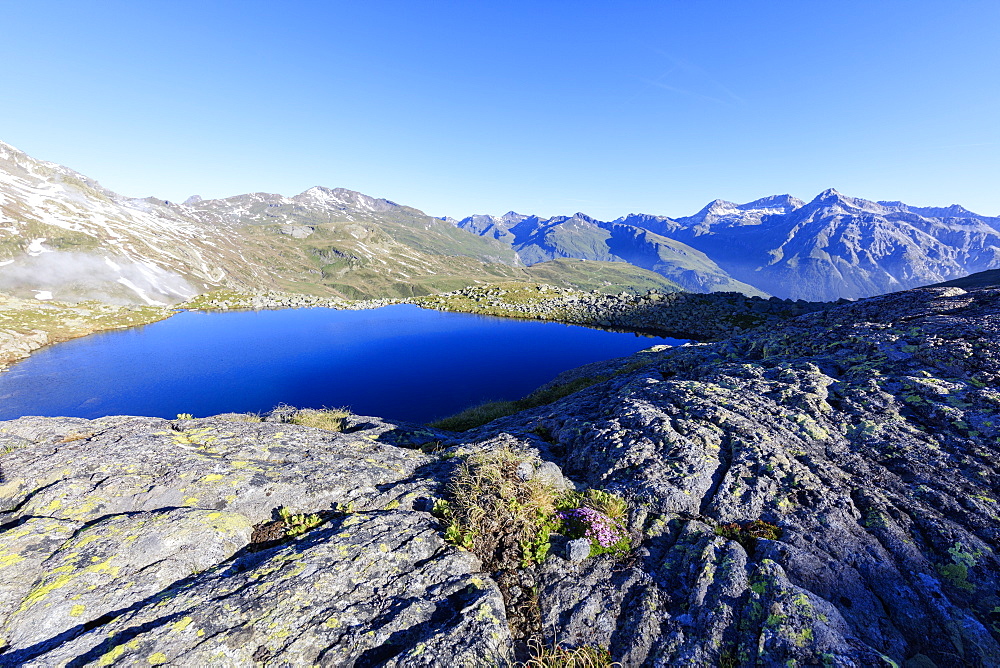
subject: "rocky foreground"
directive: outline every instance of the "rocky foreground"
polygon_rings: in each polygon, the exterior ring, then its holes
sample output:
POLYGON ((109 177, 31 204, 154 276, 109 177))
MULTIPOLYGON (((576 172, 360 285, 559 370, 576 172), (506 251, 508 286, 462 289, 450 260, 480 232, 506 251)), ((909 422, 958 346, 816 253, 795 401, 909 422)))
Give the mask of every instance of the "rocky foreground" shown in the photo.
MULTIPOLYGON (((578 371, 610 378, 561 400, 460 434, 348 415, 325 430, 290 423, 295 413, 277 412, 263 422, 237 422, 237 415, 171 421, 141 417, 26 418, 0 424, 0 665, 159 665, 501 666, 530 656, 533 647, 600 648, 623 666, 1000 666, 1000 373, 1000 289, 927 288, 834 307, 716 343, 648 352, 578 371), (515 453, 517 484, 607 490, 627 499, 625 550, 590 556, 556 533, 516 565, 482 554, 481 536, 451 532, 441 499, 456 507, 474 487, 455 485, 456 476, 487 452, 515 453)), ((502 553, 503 532, 488 537, 502 553)))

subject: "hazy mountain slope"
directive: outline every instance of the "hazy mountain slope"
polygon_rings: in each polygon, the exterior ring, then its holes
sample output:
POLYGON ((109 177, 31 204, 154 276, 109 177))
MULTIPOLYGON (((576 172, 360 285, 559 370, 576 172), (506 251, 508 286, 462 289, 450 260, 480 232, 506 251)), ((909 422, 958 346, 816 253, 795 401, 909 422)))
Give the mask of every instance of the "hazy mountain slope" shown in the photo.
POLYGON ((559 258, 574 258, 613 262, 624 262, 655 272, 676 283, 686 290, 697 292, 734 291, 750 294, 764 294, 755 288, 733 279, 704 253, 690 246, 641 228, 619 222, 602 222, 580 213, 571 216, 546 219, 509 212, 500 218, 478 215, 454 222, 458 227, 478 235, 509 243, 521 261, 530 266, 542 262, 559 258))
POLYGON ((684 291, 680 285, 656 273, 622 262, 599 262, 564 258, 537 264, 523 269, 528 281, 568 286, 586 290, 598 290, 602 292, 644 292, 651 290, 663 293, 684 291))
POLYGON ((848 197, 830 189, 806 204, 788 196, 768 198, 740 206, 716 200, 694 216, 675 219, 636 215, 623 218, 621 222, 667 234, 705 252, 732 276, 781 297, 823 300, 869 296, 909 288, 1000 266, 1000 219, 977 215, 955 205, 946 208, 914 207, 898 202, 876 202, 848 197))
POLYGON ((0 142, 0 264, 0 289, 29 296, 58 288, 69 294, 103 297, 107 300, 165 302, 187 297, 207 286, 217 284, 225 277, 224 264, 240 259, 238 249, 224 229, 207 229, 175 207, 154 201, 123 198, 101 187, 97 182, 59 165, 38 161, 0 142))

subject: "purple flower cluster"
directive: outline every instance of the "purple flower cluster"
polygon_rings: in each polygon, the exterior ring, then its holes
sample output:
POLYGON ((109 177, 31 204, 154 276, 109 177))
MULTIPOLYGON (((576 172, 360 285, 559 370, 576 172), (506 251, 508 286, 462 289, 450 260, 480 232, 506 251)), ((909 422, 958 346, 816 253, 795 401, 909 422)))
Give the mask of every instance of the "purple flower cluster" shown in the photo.
POLYGON ((572 510, 558 512, 557 516, 572 528, 578 530, 582 537, 588 538, 592 543, 604 548, 611 547, 623 539, 624 533, 618 523, 603 513, 588 507, 581 507, 572 510))

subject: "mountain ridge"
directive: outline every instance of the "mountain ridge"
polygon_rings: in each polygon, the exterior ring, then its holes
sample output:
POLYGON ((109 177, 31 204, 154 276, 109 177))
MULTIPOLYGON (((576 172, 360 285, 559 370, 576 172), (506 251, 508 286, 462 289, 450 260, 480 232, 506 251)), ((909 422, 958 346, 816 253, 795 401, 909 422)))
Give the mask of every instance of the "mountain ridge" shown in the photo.
POLYGON ((162 305, 176 303, 218 288, 297 292, 352 299, 409 297, 443 292, 495 280, 531 281, 540 272, 559 284, 580 289, 677 289, 668 279, 633 266, 605 267, 595 265, 590 273, 563 264, 529 271, 508 246, 467 233, 411 207, 341 188, 316 186, 293 196, 259 192, 207 200, 194 195, 181 204, 153 197, 125 197, 100 186, 98 182, 59 165, 39 161, 4 143, 0 152, 0 290, 17 297, 69 301, 95 299, 108 303, 162 305))
MULTIPOLYGON (((347 189, 313 186, 298 194, 249 193, 218 199, 189 198, 183 202, 121 196, 67 167, 35 159, 5 143, 0 143, 0 289, 22 297, 75 299, 90 298, 119 303, 170 304, 219 287, 289 291, 350 298, 387 298, 437 293, 495 280, 530 280, 532 266, 560 259, 614 264, 620 279, 597 285, 619 285, 633 277, 645 288, 658 283, 695 292, 731 291, 813 301, 852 299, 949 280, 1000 266, 1000 217, 981 216, 958 205, 927 207, 849 197, 830 187, 807 202, 787 194, 767 196, 742 204, 716 199, 691 216, 674 218, 649 214, 631 214, 603 222, 584 213, 546 218, 510 211, 498 217, 435 218, 415 208, 347 189)), ((590 288, 577 271, 560 279, 565 263, 545 272, 567 287, 590 288)))

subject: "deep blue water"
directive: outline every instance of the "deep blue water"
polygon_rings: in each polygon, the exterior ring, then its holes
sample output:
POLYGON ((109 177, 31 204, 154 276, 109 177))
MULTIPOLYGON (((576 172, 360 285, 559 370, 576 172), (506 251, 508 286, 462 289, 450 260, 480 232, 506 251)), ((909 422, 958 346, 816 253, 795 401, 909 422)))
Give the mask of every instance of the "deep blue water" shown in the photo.
POLYGON ((281 403, 299 407, 349 407, 354 413, 421 422, 433 420, 486 400, 520 398, 560 372, 593 361, 626 355, 656 344, 680 344, 679 340, 602 331, 555 323, 515 320, 427 310, 407 304, 365 311, 307 309, 213 313, 189 311, 141 328, 97 334, 44 348, 0 375, 0 420, 27 415, 94 417, 118 414, 172 417, 181 412, 203 417, 224 412, 264 412, 281 403))

